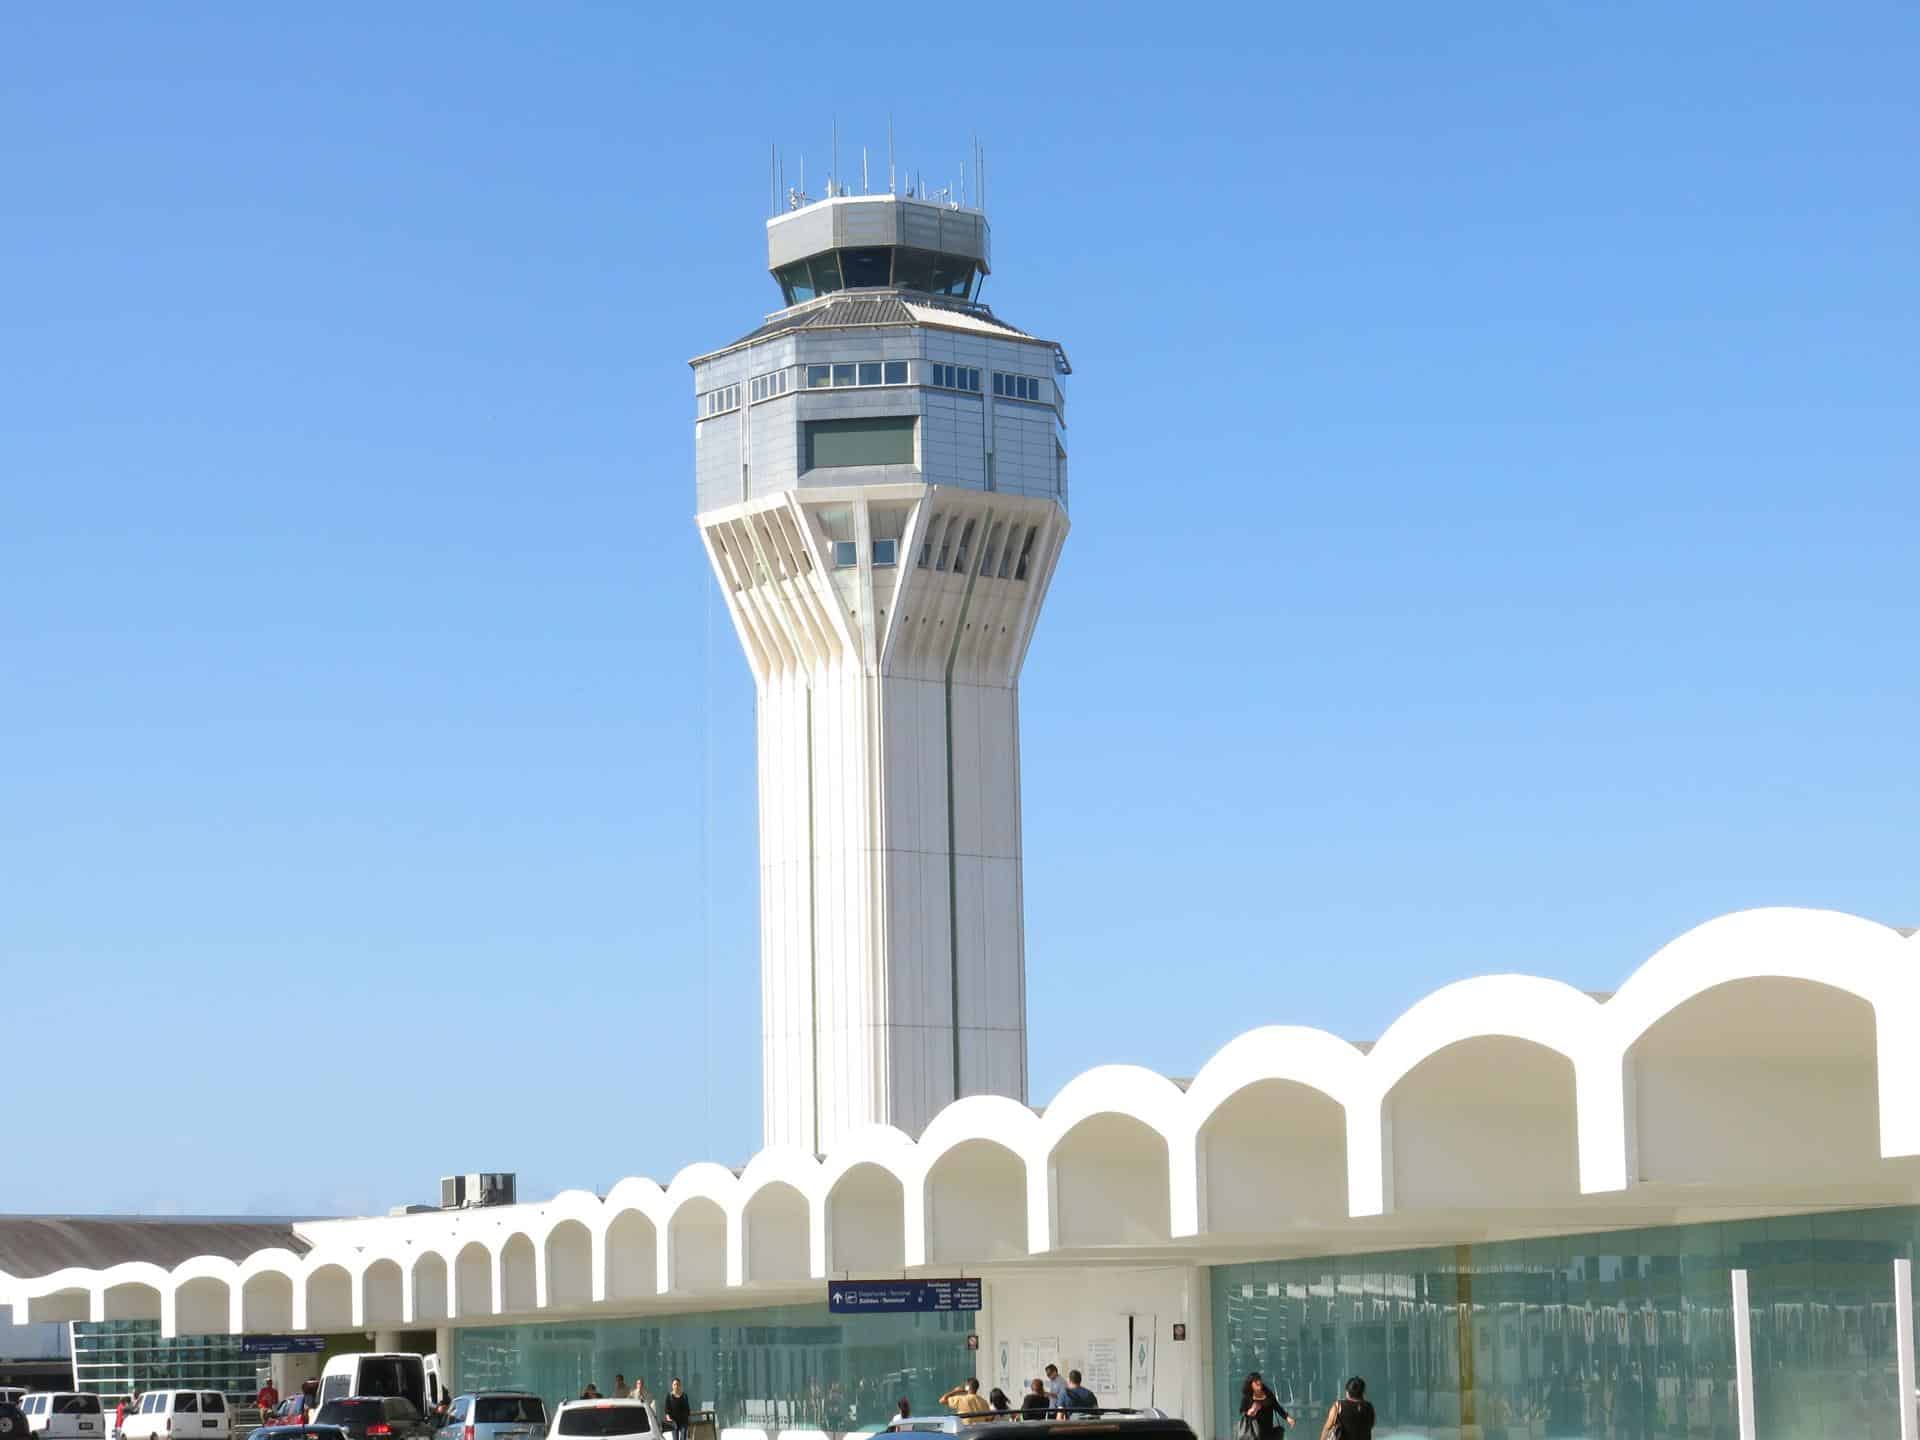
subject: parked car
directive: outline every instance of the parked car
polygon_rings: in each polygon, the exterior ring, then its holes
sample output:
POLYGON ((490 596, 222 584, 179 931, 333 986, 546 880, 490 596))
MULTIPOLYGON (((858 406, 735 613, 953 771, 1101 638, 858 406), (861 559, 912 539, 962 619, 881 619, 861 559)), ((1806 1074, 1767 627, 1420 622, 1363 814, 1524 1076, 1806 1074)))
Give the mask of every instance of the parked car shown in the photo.
POLYGON ((17 1402, 24 1395, 24 1391, 10 1390, 0 1395, 0 1440, 21 1440, 28 1432, 27 1418, 17 1402))
POLYGON ((549 1424, 544 1400, 525 1391, 478 1391, 454 1397, 446 1422, 437 1431, 436 1440, 544 1440, 549 1424))
POLYGON ((297 1423, 264 1425, 251 1431, 245 1440, 350 1440, 348 1432, 341 1427, 297 1423))
POLYGON ((263 1418, 261 1429, 303 1426, 310 1403, 307 1396, 296 1394, 280 1401, 270 1416, 263 1418))
POLYGON ((19 1407, 25 1416, 29 1434, 51 1440, 105 1440, 105 1422, 98 1396, 86 1393, 68 1392, 30 1392, 23 1396, 19 1407))
POLYGON ((129 1409, 120 1425, 119 1440, 229 1440, 231 1433, 231 1417, 223 1392, 202 1390, 158 1390, 143 1393, 135 1406, 129 1409))
POLYGON ((554 1410, 549 1434, 555 1437, 618 1437, 652 1434, 652 1426, 648 1407, 644 1402, 628 1399, 590 1399, 564 1402, 554 1410))
POLYGON ((433 1426, 405 1396, 375 1396, 342 1397, 323 1403, 314 1417, 317 1426, 336 1426, 346 1431, 352 1440, 432 1440, 433 1426))

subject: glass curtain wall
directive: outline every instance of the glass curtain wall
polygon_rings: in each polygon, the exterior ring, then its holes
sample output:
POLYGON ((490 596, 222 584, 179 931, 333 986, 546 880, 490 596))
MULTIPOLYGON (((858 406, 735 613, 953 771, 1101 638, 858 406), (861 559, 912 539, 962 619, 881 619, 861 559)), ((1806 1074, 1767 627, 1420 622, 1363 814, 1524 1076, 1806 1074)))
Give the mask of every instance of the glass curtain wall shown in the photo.
POLYGON ((157 1319, 75 1323, 73 1327, 73 1358, 77 1389, 110 1399, 147 1390, 173 1388, 220 1390, 235 1402, 253 1399, 264 1359, 241 1354, 241 1337, 226 1335, 188 1335, 163 1340, 157 1319))
POLYGON ((589 1382, 611 1395, 616 1372, 633 1382, 644 1377, 655 1395, 664 1395, 673 1376, 681 1377, 696 1409, 714 1409, 720 1426, 841 1431, 886 1425, 904 1395, 917 1415, 936 1413, 938 1395, 975 1371, 965 1340, 976 1318, 970 1313, 851 1317, 830 1315, 822 1304, 605 1321, 457 1329, 457 1385, 464 1390, 495 1386, 531 1389, 552 1404, 578 1396, 589 1382))
POLYGON ((1743 1267, 1749 1274, 1757 1434, 1769 1440, 1898 1440, 1892 1261, 1913 1256, 1920 1210, 1900 1208, 1586 1235, 1215 1268, 1212 1287, 1216 1411, 1229 1434, 1243 1376, 1258 1369, 1312 1434, 1348 1375, 1364 1375, 1380 1418, 1379 1433, 1490 1440, 1734 1438, 1731 1271, 1743 1267))

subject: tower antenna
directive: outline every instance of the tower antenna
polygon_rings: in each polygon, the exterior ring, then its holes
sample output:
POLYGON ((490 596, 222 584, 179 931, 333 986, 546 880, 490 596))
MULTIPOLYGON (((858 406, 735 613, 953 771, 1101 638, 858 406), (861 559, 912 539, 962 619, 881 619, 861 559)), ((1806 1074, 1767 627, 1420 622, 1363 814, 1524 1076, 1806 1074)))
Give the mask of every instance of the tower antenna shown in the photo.
POLYGON ((870 193, 869 184, 868 150, 863 144, 862 149, 862 195, 870 193))
POLYGON ((778 215, 778 161, 777 144, 770 144, 769 182, 770 186, 770 217, 778 215))

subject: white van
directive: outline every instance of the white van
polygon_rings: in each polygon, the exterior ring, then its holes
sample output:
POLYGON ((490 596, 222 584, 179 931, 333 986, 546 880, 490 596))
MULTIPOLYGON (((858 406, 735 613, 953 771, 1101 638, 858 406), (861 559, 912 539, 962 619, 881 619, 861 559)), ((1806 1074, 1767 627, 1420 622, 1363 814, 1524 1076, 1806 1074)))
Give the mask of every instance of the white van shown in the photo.
POLYGON ((105 1422, 97 1395, 71 1392, 31 1392, 22 1397, 19 1407, 26 1416, 29 1434, 51 1440, 105 1440, 105 1422))
POLYGON ((333 1356, 325 1364, 314 1409, 332 1400, 351 1397, 392 1396, 407 1398, 423 1417, 443 1399, 437 1354, 397 1353, 354 1353, 333 1356))
POLYGON ((120 1426, 120 1440, 215 1440, 230 1440, 231 1418, 224 1394, 218 1391, 160 1390, 144 1392, 127 1412, 120 1426))

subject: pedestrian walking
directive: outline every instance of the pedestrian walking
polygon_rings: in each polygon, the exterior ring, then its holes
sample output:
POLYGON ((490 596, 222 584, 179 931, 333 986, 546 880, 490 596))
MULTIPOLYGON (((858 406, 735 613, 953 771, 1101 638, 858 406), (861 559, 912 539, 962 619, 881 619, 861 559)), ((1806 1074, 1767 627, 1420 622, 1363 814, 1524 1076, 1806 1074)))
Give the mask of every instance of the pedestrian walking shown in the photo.
POLYGON ((623 1374, 617 1371, 614 1382, 613 1395, 617 1398, 628 1398, 632 1393, 623 1374))
POLYGON ((1049 1406, 1049 1399, 1044 1381, 1036 1377, 1030 1381, 1026 1392, 1022 1397, 1020 1408, 1022 1420, 1043 1419, 1049 1406))
POLYGON ((1051 1402, 1051 1407, 1055 1412, 1064 1411, 1065 1403, 1066 1382, 1062 1377, 1056 1364, 1049 1363, 1044 1367, 1045 1387, 1051 1402))
POLYGON ((1345 1395, 1331 1406, 1321 1434, 1321 1440, 1371 1440, 1376 1417, 1373 1405, 1366 1398, 1366 1381, 1356 1375, 1346 1382, 1345 1395))
POLYGON ((636 1380, 631 1390, 631 1398, 642 1403, 645 1407, 651 1431, 656 1436, 662 1433, 661 1417, 657 1401, 643 1377, 636 1380))
POLYGON ((940 1397, 940 1403, 947 1405, 965 1422, 970 1422, 987 1413, 989 1408, 987 1402, 979 1393, 979 1381, 971 1377, 963 1383, 952 1388, 940 1397))
POLYGON ((1076 1369, 1068 1370, 1067 1378, 1068 1382, 1063 1397, 1064 1408, 1070 1411, 1078 1410, 1087 1411, 1098 1409, 1098 1399, 1094 1392, 1083 1385, 1081 1372, 1076 1369))
POLYGON ((664 1408, 669 1427, 675 1440, 687 1440, 690 1428, 690 1402, 680 1377, 676 1376, 671 1379, 669 1393, 664 1402, 664 1408))
POLYGON ((1239 1434, 1245 1440, 1273 1440, 1277 1430, 1281 1435, 1294 1419, 1267 1386, 1260 1372, 1250 1372, 1243 1383, 1240 1406, 1239 1434))

